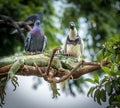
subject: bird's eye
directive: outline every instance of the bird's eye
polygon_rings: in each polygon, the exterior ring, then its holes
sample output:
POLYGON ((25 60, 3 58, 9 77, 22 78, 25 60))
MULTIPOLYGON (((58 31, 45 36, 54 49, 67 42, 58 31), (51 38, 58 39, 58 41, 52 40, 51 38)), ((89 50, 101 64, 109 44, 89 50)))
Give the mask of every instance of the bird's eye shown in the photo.
POLYGON ((37 20, 36 25, 38 25, 39 27, 40 23, 39 20, 38 22, 37 20))
POLYGON ((73 22, 72 24, 71 22, 70 26, 74 26, 73 22))

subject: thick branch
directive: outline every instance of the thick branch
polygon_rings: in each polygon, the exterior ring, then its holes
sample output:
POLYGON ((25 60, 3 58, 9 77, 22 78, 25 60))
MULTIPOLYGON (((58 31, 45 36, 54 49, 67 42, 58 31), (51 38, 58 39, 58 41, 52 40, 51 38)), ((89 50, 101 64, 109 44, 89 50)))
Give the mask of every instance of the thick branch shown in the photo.
POLYGON ((75 74, 73 74, 74 79, 76 79, 85 74, 93 72, 97 70, 101 69, 101 65, 104 66, 109 64, 109 62, 107 61, 103 61, 102 64, 97 63, 99 64, 95 63, 94 65, 94 62, 87 62, 89 63, 85 62, 84 65, 89 65, 89 66, 85 66, 85 67, 78 71, 77 70, 75 74), (90 66, 90 65, 91 65, 92 66, 90 66))
MULTIPOLYGON (((76 68, 75 68, 70 72, 74 75, 72 75, 74 80, 75 79, 76 79, 85 74, 93 72, 93 71, 101 69, 101 65, 99 63, 87 62, 83 62, 82 65, 87 65, 87 64, 90 66, 84 66, 81 70, 77 70, 76 72, 76 70, 79 65, 81 65, 81 63, 76 66, 76 68)), ((38 69, 34 66, 32 66, 24 65, 24 67, 23 65, 16 74, 18 75, 29 76, 33 75, 35 76, 42 77, 38 69)), ((50 70, 54 70, 54 71, 56 74, 54 78, 52 79, 47 80, 50 82, 54 82, 57 83, 62 81, 68 78, 68 76, 69 78, 71 74, 67 71, 64 71, 64 72, 60 70, 58 71, 57 69, 51 68, 50 69, 50 70), (60 80, 56 80, 55 77, 57 77, 61 78, 60 80)), ((7 75, 8 72, 11 66, 12 65, 9 65, 5 66, 1 68, 0 69, 0 76, 4 76, 7 75)), ((45 67, 38 67, 41 71, 43 74, 47 71, 48 67, 47 66, 45 67)), ((103 62, 102 65, 106 65, 109 63, 107 62, 103 62)), ((49 79, 49 76, 48 77, 49 79)))

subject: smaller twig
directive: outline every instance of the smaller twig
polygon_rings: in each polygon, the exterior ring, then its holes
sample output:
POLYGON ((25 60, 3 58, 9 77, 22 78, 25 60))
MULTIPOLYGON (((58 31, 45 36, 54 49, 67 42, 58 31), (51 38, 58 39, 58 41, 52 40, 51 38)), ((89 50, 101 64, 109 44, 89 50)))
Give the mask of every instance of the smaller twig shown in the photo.
POLYGON ((21 30, 19 26, 13 19, 9 17, 4 15, 0 15, 0 19, 4 20, 7 25, 11 25, 12 26, 17 29, 17 30, 21 37, 22 41, 24 41, 25 37, 21 30), (10 23, 11 24, 9 24, 9 23, 10 23))
POLYGON ((77 67, 73 68, 70 72, 67 72, 68 74, 64 76, 59 79, 54 78, 56 77, 50 78, 48 77, 46 80, 51 83, 51 82, 55 83, 59 83, 67 79, 74 74, 79 67, 83 64, 83 60, 82 62, 80 62, 75 66, 77 67))
POLYGON ((86 65, 99 66, 100 64, 101 63, 91 62, 83 62, 84 67, 86 65))
POLYGON ((28 22, 20 21, 18 22, 17 22, 21 28, 22 27, 23 27, 27 25, 32 26, 33 26, 33 22, 31 21, 28 22))
POLYGON ((47 76, 49 74, 49 70, 51 65, 56 52, 57 51, 61 49, 61 47, 56 47, 58 48, 53 49, 53 51, 50 59, 48 65, 47 72, 46 70, 47 76))
POLYGON ((25 26, 28 31, 31 31, 32 29, 32 27, 28 25, 25 26))
POLYGON ((34 22, 30 21, 28 22, 17 22, 21 28, 24 28, 28 30, 29 31, 32 29, 33 23, 34 22))
POLYGON ((38 66, 35 62, 34 64, 36 68, 40 74, 41 77, 44 77, 45 76, 44 72, 43 74, 41 70, 39 66, 38 68, 38 66))

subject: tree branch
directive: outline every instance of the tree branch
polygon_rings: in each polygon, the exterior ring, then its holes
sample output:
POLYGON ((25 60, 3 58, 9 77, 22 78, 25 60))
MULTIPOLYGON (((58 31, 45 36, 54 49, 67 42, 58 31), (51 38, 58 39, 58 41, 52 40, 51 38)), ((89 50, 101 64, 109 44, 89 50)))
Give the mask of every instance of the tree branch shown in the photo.
POLYGON ((11 33, 9 34, 16 34, 16 35, 21 37, 19 38, 23 41, 21 42, 24 42, 25 36, 24 37, 24 32, 25 30, 29 31, 33 28, 30 26, 33 26, 33 22, 31 21, 27 22, 21 21, 19 22, 18 20, 18 22, 14 20, 10 17, 4 15, 0 15, 0 26, 4 27, 4 25, 6 29, 8 26, 8 28, 12 27, 16 29, 17 30, 15 30, 11 33))
MULTIPOLYGON (((37 67, 35 66, 25 65, 25 64, 20 68, 16 74, 17 75, 29 76, 33 75, 35 76, 42 77, 49 82, 51 82, 58 83, 70 78, 71 74, 73 78, 73 79, 77 79, 81 76, 85 74, 93 72, 93 71, 101 69, 101 65, 100 63, 94 62, 79 62, 71 71, 68 69, 63 70, 65 71, 61 70, 60 70, 56 68, 54 68, 54 63, 51 67, 50 69, 49 67, 49 75, 45 74, 47 72, 48 68, 48 66, 42 66, 38 67, 37 65, 37 67), (81 66, 83 67, 81 69, 77 69, 81 66), (51 75, 51 72, 53 76, 51 77, 50 73, 51 75)), ((2 66, 0 69, 0 77, 3 77, 7 75, 9 70, 12 65, 11 63, 10 65, 2 66)), ((102 65, 106 65, 110 62, 105 61, 101 63, 103 64, 102 65)), ((31 58, 36 58, 33 56, 31 56, 31 58)), ((42 57, 41 55, 40 57, 42 57)))
POLYGON ((61 47, 56 47, 58 48, 53 49, 53 51, 50 59, 48 63, 48 67, 46 72, 48 76, 49 73, 49 70, 51 65, 56 52, 57 51, 61 49, 61 47))
POLYGON ((12 27, 16 28, 21 37, 22 41, 24 41, 25 37, 22 31, 21 30, 21 29, 17 22, 16 22, 11 18, 7 16, 3 15, 0 15, 0 19, 1 19, 0 23, 12 26, 12 27), (3 20, 3 21, 2 22, 2 20, 3 20))

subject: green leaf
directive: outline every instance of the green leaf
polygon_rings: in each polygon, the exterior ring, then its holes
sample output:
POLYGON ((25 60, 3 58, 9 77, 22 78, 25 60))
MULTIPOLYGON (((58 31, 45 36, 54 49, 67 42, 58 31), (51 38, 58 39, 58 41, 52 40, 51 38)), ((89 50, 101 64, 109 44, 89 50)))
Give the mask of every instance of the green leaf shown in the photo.
POLYGON ((111 72, 110 74, 111 70, 111 69, 107 67, 103 66, 102 67, 103 71, 107 73, 109 75, 111 75, 111 72))
POLYGON ((112 105, 113 100, 114 102, 115 97, 115 96, 116 95, 112 94, 109 99, 109 104, 112 105))
POLYGON ((114 71, 114 64, 112 64, 111 69, 111 71, 114 71))
POLYGON ((111 54, 110 58, 112 62, 115 62, 116 55, 115 52, 111 54))
POLYGON ((89 78, 86 78, 85 81, 95 84, 94 80, 89 78))
POLYGON ((100 84, 102 84, 106 82, 108 78, 106 75, 104 78, 100 80, 100 84))
POLYGON ((111 82, 107 82, 105 85, 105 89, 109 96, 111 94, 113 89, 112 88, 111 82))
POLYGON ((99 61, 103 60, 103 50, 105 49, 100 50, 97 54, 97 60, 99 61))
POLYGON ((88 92, 87 95, 89 97, 90 93, 92 98, 93 96, 92 97, 93 93, 94 89, 95 91, 95 87, 91 87, 88 92))
POLYGON ((114 63, 114 72, 117 74, 119 70, 118 65, 119 64, 114 63))
POLYGON ((101 106, 101 100, 100 102, 101 96, 100 97, 101 92, 100 89, 97 89, 95 92, 94 97, 94 101, 97 101, 101 106))
POLYGON ((101 91, 101 100, 104 102, 106 102, 106 92, 103 88, 101 91))
POLYGON ((110 60, 110 56, 111 54, 106 48, 103 53, 103 57, 106 58, 108 59, 106 60, 110 60))
POLYGON ((120 102, 120 94, 118 95, 116 96, 118 97, 116 97, 119 102, 120 102))
POLYGON ((111 105, 106 108, 114 108, 114 105, 111 105))
POLYGON ((111 66, 111 75, 115 76, 117 74, 118 68, 117 64, 115 63, 114 62, 111 66))
POLYGON ((95 73, 94 76, 94 82, 98 83, 99 85, 99 77, 97 73, 95 73))
POLYGON ((112 82, 112 86, 116 92, 117 91, 119 90, 119 85, 117 81, 113 80, 112 82))

